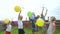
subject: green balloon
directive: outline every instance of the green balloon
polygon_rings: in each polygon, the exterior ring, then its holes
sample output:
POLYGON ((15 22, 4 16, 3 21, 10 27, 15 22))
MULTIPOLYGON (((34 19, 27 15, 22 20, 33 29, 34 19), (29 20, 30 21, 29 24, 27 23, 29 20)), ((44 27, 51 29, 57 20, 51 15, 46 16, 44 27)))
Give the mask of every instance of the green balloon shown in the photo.
POLYGON ((28 12, 27 16, 28 14, 28 17, 30 17, 32 16, 32 12, 28 12))

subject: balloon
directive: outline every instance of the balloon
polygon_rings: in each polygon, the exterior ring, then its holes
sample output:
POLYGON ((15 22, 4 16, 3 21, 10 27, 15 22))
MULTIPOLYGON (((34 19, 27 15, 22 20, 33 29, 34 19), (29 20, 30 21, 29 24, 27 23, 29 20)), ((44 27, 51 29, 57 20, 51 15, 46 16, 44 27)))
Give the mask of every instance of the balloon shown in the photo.
POLYGON ((21 7, 19 6, 15 6, 14 9, 16 12, 20 12, 21 11, 21 7))
POLYGON ((31 17, 32 16, 32 12, 28 12, 28 17, 31 17))
POLYGON ((40 27, 44 26, 44 20, 40 18, 38 19, 37 20, 35 24, 40 27))
POLYGON ((7 24, 8 24, 10 20, 7 18, 5 20, 4 18, 4 23, 7 24))

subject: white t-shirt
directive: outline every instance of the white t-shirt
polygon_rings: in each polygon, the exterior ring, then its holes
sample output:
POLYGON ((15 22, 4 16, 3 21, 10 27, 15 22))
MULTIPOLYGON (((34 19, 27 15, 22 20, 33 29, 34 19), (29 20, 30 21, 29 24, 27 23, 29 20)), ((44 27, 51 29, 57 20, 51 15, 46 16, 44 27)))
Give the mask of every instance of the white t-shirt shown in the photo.
POLYGON ((11 32, 11 29, 12 27, 10 23, 8 26, 7 24, 7 27, 6 31, 11 32))
POLYGON ((23 25, 22 20, 18 20, 18 29, 23 29, 23 25))

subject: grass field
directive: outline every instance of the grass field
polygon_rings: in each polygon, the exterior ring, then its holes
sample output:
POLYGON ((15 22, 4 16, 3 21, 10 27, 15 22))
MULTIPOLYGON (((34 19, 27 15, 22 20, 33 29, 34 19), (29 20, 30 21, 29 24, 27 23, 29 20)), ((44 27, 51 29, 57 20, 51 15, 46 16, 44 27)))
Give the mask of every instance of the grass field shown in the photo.
MULTIPOLYGON (((32 29, 30 28, 24 28, 25 32, 25 34, 32 34, 32 29)), ((15 27, 13 27, 11 33, 12 34, 18 34, 18 29, 15 27)), ((60 29, 56 29, 56 30, 55 34, 60 34, 60 29)), ((39 32, 39 34, 42 34, 42 29, 40 27, 39 32)), ((5 34, 5 31, 0 31, 0 34, 5 34)))

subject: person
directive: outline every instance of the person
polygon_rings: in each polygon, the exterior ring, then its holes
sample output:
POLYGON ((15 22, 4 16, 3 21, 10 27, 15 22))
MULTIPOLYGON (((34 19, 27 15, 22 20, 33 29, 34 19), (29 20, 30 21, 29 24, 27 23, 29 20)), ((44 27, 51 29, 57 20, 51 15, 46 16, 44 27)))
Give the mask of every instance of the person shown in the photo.
POLYGON ((23 24, 22 19, 24 18, 20 15, 21 11, 18 16, 18 34, 24 34, 25 33, 23 28, 23 24))
POLYGON ((46 12, 44 16, 43 13, 45 7, 43 7, 41 15, 41 17, 44 21, 44 26, 42 28, 42 34, 46 34, 47 28, 46 24, 45 23, 45 18, 47 14, 48 9, 46 9, 46 12))
POLYGON ((56 19, 53 15, 50 19, 49 26, 47 32, 47 34, 54 34, 55 30, 56 30, 56 24, 55 26, 56 19))
POLYGON ((10 20, 9 22, 6 26, 6 34, 11 34, 11 32, 12 26, 10 20))
POLYGON ((32 34, 37 33, 35 34, 39 34, 38 30, 38 26, 35 25, 37 17, 36 18, 34 12, 33 15, 29 18, 31 23, 32 23, 32 34))

